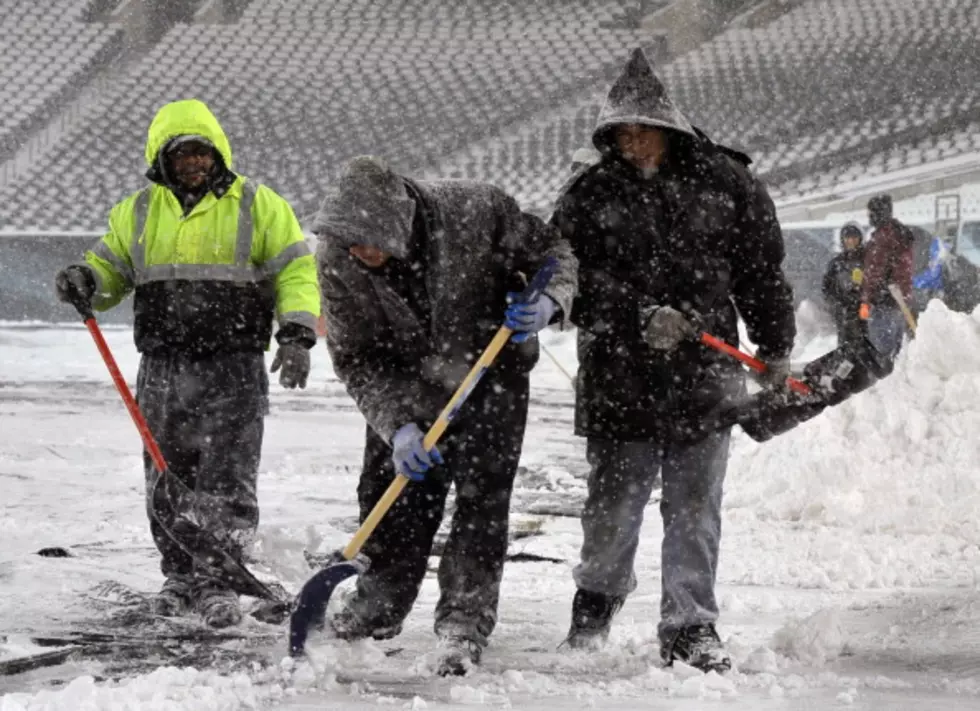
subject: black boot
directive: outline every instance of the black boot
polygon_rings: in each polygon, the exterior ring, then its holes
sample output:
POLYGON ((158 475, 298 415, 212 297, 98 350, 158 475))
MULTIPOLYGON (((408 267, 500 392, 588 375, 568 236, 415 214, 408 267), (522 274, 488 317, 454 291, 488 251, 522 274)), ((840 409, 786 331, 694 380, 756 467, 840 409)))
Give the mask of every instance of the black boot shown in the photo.
POLYGON ((402 623, 388 624, 380 623, 378 619, 384 609, 380 604, 376 605, 364 604, 355 587, 344 592, 341 598, 341 609, 327 621, 335 636, 341 640, 352 641, 370 637, 376 640, 386 640, 395 637, 402 632, 402 623), (374 613, 373 618, 369 617, 370 612, 374 613))
POLYGON ((438 653, 435 671, 440 676, 465 676, 474 666, 479 664, 482 656, 483 646, 480 642, 468 636, 456 634, 439 634, 438 653))
POLYGON ((720 674, 731 670, 731 661, 713 624, 686 627, 679 631, 672 641, 661 645, 661 658, 666 666, 671 666, 675 660, 706 672, 714 671, 720 674))
POLYGON ((167 617, 174 617, 182 615, 192 607, 192 601, 193 593, 192 588, 193 582, 190 576, 170 575, 166 580, 160 592, 151 599, 151 611, 155 614, 167 617))
POLYGON ((601 647, 607 640, 613 618, 625 601, 625 596, 612 596, 578 589, 573 601, 571 626, 567 637, 560 646, 578 650, 595 650, 601 647))
POLYGON ((210 627, 220 629, 236 625, 241 622, 243 615, 238 596, 234 591, 219 586, 206 586, 196 591, 196 606, 206 624, 210 627))

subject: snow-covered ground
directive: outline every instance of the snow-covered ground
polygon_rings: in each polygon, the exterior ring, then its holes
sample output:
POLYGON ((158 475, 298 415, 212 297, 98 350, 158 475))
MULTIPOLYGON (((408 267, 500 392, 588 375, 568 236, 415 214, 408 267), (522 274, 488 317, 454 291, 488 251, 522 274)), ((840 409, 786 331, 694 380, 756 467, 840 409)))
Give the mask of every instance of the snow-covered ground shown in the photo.
MULTIPOLYGON (((640 587, 617 619, 609 649, 594 656, 555 652, 567 628, 580 531, 576 518, 536 514, 544 504, 576 505, 584 496, 584 445, 571 432, 573 396, 569 382, 546 357, 534 373, 532 410, 512 519, 518 527, 540 525, 541 535, 516 541, 512 548, 565 562, 511 562, 505 572, 499 624, 481 668, 463 679, 426 679, 436 582, 430 575, 402 636, 389 642, 346 644, 314 639, 309 662, 284 661, 285 638, 266 643, 261 659, 243 667, 160 668, 119 680, 102 680, 102 663, 86 661, 0 678, 0 711, 136 709, 154 711, 260 709, 467 708, 481 704, 503 708, 702 709, 980 709, 980 310, 966 317, 933 304, 892 378, 790 433, 761 446, 738 434, 729 468, 719 589, 722 611, 720 627, 738 666, 727 678, 659 668, 655 633, 659 595, 660 518, 651 506, 637 565, 640 587)), ((150 593, 162 582, 144 517, 139 440, 84 329, 0 327, 0 641, 0 661, 31 648, 30 636, 59 632, 93 617, 91 591, 108 579, 150 593), (69 548, 71 558, 40 558, 34 552, 49 545, 69 548)), ((309 575, 302 549, 328 551, 346 542, 356 523, 355 491, 363 423, 333 375, 321 345, 311 388, 299 394, 274 389, 260 482, 262 513, 255 569, 295 587, 309 575)), ((137 362, 128 330, 110 330, 107 337, 130 381, 137 362)), ((547 334, 545 341, 567 368, 574 368, 574 346, 567 334, 547 334)), ((803 327, 808 340, 797 355, 817 355, 823 342, 803 327)))

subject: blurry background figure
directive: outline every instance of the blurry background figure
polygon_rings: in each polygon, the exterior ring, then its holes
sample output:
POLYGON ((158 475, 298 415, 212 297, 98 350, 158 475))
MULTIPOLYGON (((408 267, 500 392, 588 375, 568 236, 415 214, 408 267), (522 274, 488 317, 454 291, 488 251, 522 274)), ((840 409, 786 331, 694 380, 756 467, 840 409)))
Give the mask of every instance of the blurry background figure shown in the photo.
POLYGON ((920 311, 925 309, 929 301, 935 298, 944 299, 944 272, 943 267, 950 255, 949 247, 940 237, 936 236, 930 242, 928 252, 928 261, 924 269, 920 271, 913 277, 914 297, 915 308, 920 311))
POLYGON ((863 267, 865 252, 863 241, 864 236, 861 227, 855 223, 848 223, 841 228, 840 235, 841 251, 829 263, 822 282, 822 292, 837 329, 838 347, 851 347, 863 338, 863 324, 859 316, 861 288, 863 280, 863 267))
POLYGON ((892 198, 888 195, 878 195, 870 199, 867 206, 869 221, 874 230, 865 253, 859 312, 859 318, 867 323, 867 338, 879 356, 883 361, 893 362, 899 351, 906 328, 905 318, 888 288, 892 284, 896 285, 907 303, 912 304, 912 276, 914 260, 913 252, 914 234, 907 226, 894 217, 892 198))

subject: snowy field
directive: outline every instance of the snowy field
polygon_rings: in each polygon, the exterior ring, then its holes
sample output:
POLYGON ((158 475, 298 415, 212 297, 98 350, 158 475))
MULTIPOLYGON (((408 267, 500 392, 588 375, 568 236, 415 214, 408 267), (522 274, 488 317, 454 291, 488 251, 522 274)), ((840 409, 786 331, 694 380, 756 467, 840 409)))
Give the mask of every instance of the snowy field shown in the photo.
MULTIPOLYGON (((722 617, 719 627, 737 666, 726 678, 659 666, 656 633, 659 587, 660 520, 651 505, 638 561, 639 588, 616 620, 609 649, 594 656, 555 652, 567 629, 580 531, 576 518, 552 514, 573 511, 584 499, 584 443, 572 435, 572 392, 569 382, 546 357, 535 372, 531 418, 514 504, 514 526, 537 534, 514 542, 510 551, 557 560, 510 563, 505 571, 499 624, 480 668, 465 678, 433 679, 426 672, 437 583, 431 574, 402 637, 384 643, 313 640, 309 663, 286 660, 282 631, 250 620, 246 630, 261 636, 244 664, 235 664, 235 639, 220 645, 232 652, 198 668, 176 668, 164 653, 119 679, 104 660, 77 659, 59 666, 0 678, 0 711, 199 711, 398 708, 649 709, 979 709, 980 699, 980 310, 967 317, 933 305, 891 379, 775 441, 759 445, 738 434, 729 468, 719 586, 722 617)), ((106 581, 152 593, 162 581, 144 515, 139 440, 84 329, 31 327, 0 326, 0 662, 32 648, 30 638, 95 624, 104 612, 106 581), (35 552, 48 545, 65 547, 72 558, 40 558, 35 552)), ((345 543, 356 526, 355 490, 364 424, 332 373, 324 348, 319 346, 310 389, 286 394, 274 383, 260 482, 262 518, 253 568, 294 588, 309 576, 302 550, 328 551, 345 543)), ((127 330, 111 330, 107 337, 131 382, 138 362, 127 330)), ((546 340, 566 367, 574 367, 574 346, 567 335, 547 334, 546 340)), ((813 341, 805 356, 819 355, 819 342, 813 341)))

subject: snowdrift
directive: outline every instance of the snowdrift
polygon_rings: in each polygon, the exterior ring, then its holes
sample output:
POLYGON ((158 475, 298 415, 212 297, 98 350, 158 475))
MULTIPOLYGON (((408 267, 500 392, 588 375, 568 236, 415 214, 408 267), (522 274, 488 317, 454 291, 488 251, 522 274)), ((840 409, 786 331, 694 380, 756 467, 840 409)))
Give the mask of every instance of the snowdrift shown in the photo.
POLYGON ((918 337, 905 346, 892 375, 871 388, 775 440, 761 445, 739 437, 730 467, 727 508, 751 508, 757 516, 851 527, 858 531, 947 535, 980 543, 980 308, 970 316, 949 311, 941 302, 933 301, 921 318, 918 337))

